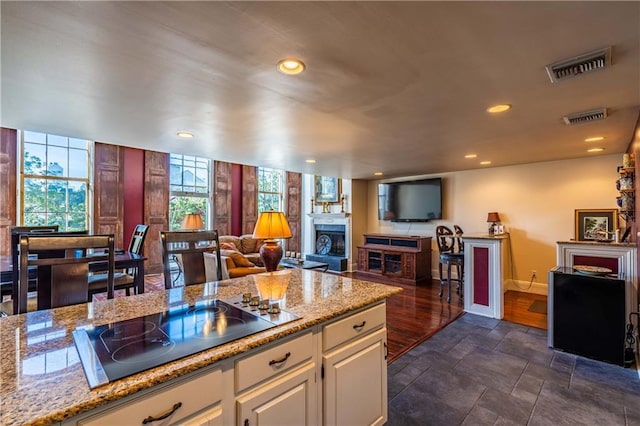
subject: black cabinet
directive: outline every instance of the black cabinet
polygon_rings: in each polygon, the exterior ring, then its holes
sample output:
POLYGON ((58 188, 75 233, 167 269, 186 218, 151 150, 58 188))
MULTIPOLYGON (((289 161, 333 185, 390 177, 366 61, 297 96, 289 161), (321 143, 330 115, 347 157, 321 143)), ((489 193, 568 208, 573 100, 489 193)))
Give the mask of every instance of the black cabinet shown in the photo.
POLYGON ((598 360, 624 366, 625 324, 625 281, 607 276, 586 275, 565 267, 556 267, 549 272, 548 319, 548 345, 556 349, 598 360))

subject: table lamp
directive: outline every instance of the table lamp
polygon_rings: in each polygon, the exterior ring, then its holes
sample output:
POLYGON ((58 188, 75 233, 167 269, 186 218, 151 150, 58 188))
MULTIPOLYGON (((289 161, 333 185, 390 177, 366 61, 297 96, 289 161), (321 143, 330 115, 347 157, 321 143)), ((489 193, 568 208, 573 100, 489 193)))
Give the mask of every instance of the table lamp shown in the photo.
POLYGON ((204 229, 204 224, 201 215, 198 213, 188 213, 184 218, 182 224, 182 229, 187 230, 200 230, 204 229))
POLYGON ((489 235, 493 235, 496 233, 495 230, 495 226, 500 222, 500 218, 498 212, 489 212, 488 215, 487 222, 490 223, 488 231, 489 235))
POLYGON ((287 238, 291 238, 292 234, 288 222, 283 212, 270 211, 261 213, 255 226, 253 234, 253 239, 261 239, 265 240, 259 251, 261 259, 265 267, 267 272, 276 271, 283 254, 282 248, 275 239, 287 238))

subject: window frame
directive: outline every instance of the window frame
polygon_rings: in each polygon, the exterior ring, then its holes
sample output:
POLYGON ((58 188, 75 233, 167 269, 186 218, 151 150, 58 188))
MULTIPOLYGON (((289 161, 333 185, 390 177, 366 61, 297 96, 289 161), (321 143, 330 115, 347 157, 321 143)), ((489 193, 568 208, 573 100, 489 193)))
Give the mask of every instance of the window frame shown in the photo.
POLYGON ((280 211, 284 212, 285 206, 284 192, 285 184, 285 172, 281 169, 259 166, 257 172, 257 181, 256 206, 258 215, 262 212, 272 209, 275 211, 280 211), (265 191, 261 190, 261 180, 264 176, 266 172, 279 174, 279 186, 278 191, 265 191), (260 204, 260 194, 277 195, 278 199, 278 204, 277 208, 271 207, 266 210, 262 210, 260 204))
POLYGON ((171 202, 175 197, 188 198, 202 198, 206 200, 206 213, 203 218, 205 229, 211 229, 213 213, 212 191, 213 183, 213 170, 214 164, 212 160, 208 158, 185 154, 173 153, 169 153, 169 210, 168 225, 171 230, 177 230, 171 228, 172 219, 171 208, 171 202), (184 185, 184 179, 185 157, 193 158, 194 170, 203 170, 203 168, 198 166, 198 162, 206 162, 207 166, 207 187, 206 192, 184 190, 185 186, 192 186, 197 189, 196 180, 198 173, 194 174, 194 185, 184 185), (175 185, 172 181, 172 175, 171 177, 172 168, 175 164, 173 160, 180 159, 180 164, 182 175, 181 179, 182 185, 175 185), (182 186, 183 190, 173 190, 174 186, 182 186))

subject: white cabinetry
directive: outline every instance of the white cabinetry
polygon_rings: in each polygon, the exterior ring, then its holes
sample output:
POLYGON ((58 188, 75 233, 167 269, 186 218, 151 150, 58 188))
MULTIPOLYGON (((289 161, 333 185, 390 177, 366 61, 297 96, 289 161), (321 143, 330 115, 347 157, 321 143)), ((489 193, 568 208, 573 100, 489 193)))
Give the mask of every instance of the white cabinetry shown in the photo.
POLYGON ((325 425, 383 425, 387 419, 387 385, 385 305, 381 304, 325 326, 323 332, 323 364, 324 370, 323 391, 324 409, 323 416, 325 425))
POLYGON ((159 388, 123 402, 119 402, 95 414, 80 418, 71 419, 73 424, 94 426, 101 425, 139 425, 144 423, 159 425, 183 424, 194 425, 222 425, 222 410, 221 406, 222 392, 222 375, 220 367, 180 379, 170 385, 159 388))

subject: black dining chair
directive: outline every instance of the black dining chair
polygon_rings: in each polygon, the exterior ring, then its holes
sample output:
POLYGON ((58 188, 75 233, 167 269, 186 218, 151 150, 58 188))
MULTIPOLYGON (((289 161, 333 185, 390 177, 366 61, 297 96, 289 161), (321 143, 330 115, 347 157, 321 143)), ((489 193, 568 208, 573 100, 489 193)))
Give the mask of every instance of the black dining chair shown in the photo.
MULTIPOLYGON (((114 277, 114 290, 125 290, 125 294, 129 297, 132 288, 135 294, 137 291, 135 278, 138 273, 137 268, 128 268, 130 269, 115 272, 114 277)), ((141 255, 146 237, 149 227, 148 225, 139 224, 134 228, 129 245, 128 252, 141 255)), ((89 276, 89 285, 88 292, 89 300, 91 300, 94 294, 102 293, 107 291, 107 284, 108 276, 104 271, 99 273, 94 273, 89 276)))
POLYGON ((107 262, 108 277, 107 288, 107 298, 113 298, 114 288, 113 280, 114 272, 114 235, 87 235, 52 233, 48 235, 27 233, 19 235, 19 248, 20 270, 17 313, 27 312, 28 275, 30 267, 45 268, 49 271, 49 282, 45 283, 39 279, 38 286, 38 309, 52 308, 88 302, 88 289, 89 262, 107 262), (49 252, 64 253, 63 257, 45 257, 41 254, 49 252))
POLYGON ((161 231, 160 236, 162 248, 162 255, 165 286, 166 290, 172 288, 171 271, 170 263, 175 255, 181 264, 184 285, 199 284, 207 281, 206 277, 204 255, 205 252, 211 252, 215 253, 217 264, 217 280, 222 280, 222 273, 220 249, 218 234, 217 230, 208 230, 206 231, 161 231))
POLYGON ((457 291, 461 300, 464 296, 463 290, 464 288, 464 257, 463 248, 461 240, 462 230, 458 227, 455 234, 451 229, 443 225, 436 226, 436 239, 439 251, 439 274, 440 286, 439 297, 442 298, 444 285, 448 287, 447 303, 451 301, 452 282, 455 282, 457 291), (452 277, 452 266, 456 268, 456 276, 452 277), (446 277, 443 272, 443 267, 446 267, 446 277))

